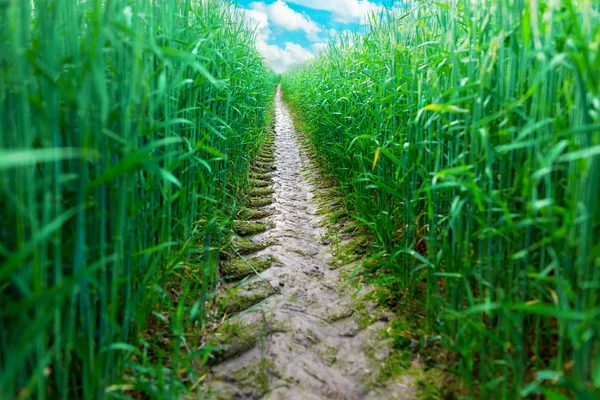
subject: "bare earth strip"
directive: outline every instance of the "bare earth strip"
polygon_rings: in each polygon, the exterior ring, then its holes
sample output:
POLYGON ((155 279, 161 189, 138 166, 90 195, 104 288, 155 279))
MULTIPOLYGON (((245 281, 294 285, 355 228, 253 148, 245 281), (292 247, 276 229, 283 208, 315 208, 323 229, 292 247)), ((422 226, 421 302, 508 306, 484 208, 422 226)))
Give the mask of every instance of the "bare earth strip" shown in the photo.
MULTIPOLYGON (((391 350, 391 343, 385 334, 390 316, 365 299, 363 294, 355 295, 356 288, 348 286, 342 277, 353 265, 333 269, 330 265, 332 258, 330 241, 323 239, 326 233, 315 199, 316 186, 310 182, 318 182, 318 172, 307 156, 300 151, 297 135, 279 89, 276 98, 275 153, 275 169, 272 179, 274 191, 272 204, 264 207, 271 214, 266 220, 273 228, 250 238, 255 243, 270 243, 269 247, 247 256, 261 259, 268 258, 278 260, 260 274, 272 287, 274 293, 249 311, 236 316, 218 335, 230 335, 235 338, 222 338, 224 343, 239 347, 224 354, 219 363, 212 366, 206 382, 216 398, 257 399, 415 399, 415 379, 408 374, 383 382, 379 379, 391 350)), ((240 288, 240 293, 251 293, 254 288, 266 285, 254 274, 240 288)))

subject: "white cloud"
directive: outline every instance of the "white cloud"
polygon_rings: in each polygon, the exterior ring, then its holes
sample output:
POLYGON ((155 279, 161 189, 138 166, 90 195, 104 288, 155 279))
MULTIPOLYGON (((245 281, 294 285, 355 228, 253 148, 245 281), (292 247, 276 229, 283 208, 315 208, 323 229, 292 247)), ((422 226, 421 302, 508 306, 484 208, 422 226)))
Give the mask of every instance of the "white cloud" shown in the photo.
POLYGON ((301 64, 313 58, 315 54, 297 43, 286 42, 284 47, 267 43, 273 34, 272 26, 291 31, 303 31, 309 40, 316 42, 313 46, 313 51, 322 45, 319 34, 322 30, 315 22, 289 8, 285 2, 280 0, 267 6, 262 2, 251 3, 251 9, 238 8, 240 17, 244 19, 249 29, 256 32, 257 47, 265 59, 265 63, 277 73, 283 73, 291 67, 301 64))
POLYGON ((277 0, 271 4, 266 4, 262 1, 250 3, 250 9, 239 8, 239 10, 244 17, 249 28, 256 31, 257 37, 257 47, 265 59, 265 63, 278 73, 282 73, 292 67, 306 62, 314 58, 317 53, 328 47, 326 43, 329 39, 333 45, 342 41, 348 41, 352 43, 360 38, 350 31, 339 32, 334 29, 324 29, 304 14, 294 11, 286 3, 292 3, 314 9, 331 12, 335 21, 346 23, 364 23, 372 13, 378 14, 386 8, 367 0, 277 0), (314 43, 308 49, 291 42, 286 42, 284 46, 269 44, 269 40, 281 30, 304 32, 307 38, 314 43))
POLYGON ((303 31, 308 39, 315 42, 320 40, 319 35, 321 29, 314 21, 300 13, 297 12, 292 9, 283 1, 277 0, 276 2, 269 5, 267 5, 263 2, 255 2, 250 4, 251 11, 259 12, 268 16, 270 22, 274 25, 289 31, 303 31))
POLYGON ((315 54, 319 53, 320 51, 325 50, 328 46, 328 44, 323 42, 317 42, 319 43, 314 43, 312 46, 312 48, 315 54))
POLYGON ((366 0, 287 0, 288 2, 314 9, 332 12, 335 20, 341 22, 347 23, 354 22, 364 22, 367 17, 373 12, 377 13, 382 11, 384 7, 366 0))
POLYGON ((299 45, 291 42, 286 42, 284 47, 282 48, 276 45, 270 45, 265 42, 259 42, 258 45, 259 50, 265 59, 265 62, 277 73, 283 73, 291 67, 301 64, 315 57, 311 52, 299 45))
POLYGON ((247 24, 252 30, 256 30, 257 41, 266 41, 271 33, 269 25, 269 20, 267 14, 257 10, 249 9, 244 10, 245 18, 247 24))

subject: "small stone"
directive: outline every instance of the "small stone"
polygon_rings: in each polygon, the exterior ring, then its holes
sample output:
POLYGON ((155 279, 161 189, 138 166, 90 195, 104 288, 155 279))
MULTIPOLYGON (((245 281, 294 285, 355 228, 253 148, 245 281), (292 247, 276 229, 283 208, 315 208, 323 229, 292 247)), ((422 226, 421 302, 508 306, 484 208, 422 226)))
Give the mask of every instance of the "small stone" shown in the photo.
POLYGON ((321 241, 322 246, 323 245, 330 245, 332 243, 331 239, 327 238, 326 238, 321 241))

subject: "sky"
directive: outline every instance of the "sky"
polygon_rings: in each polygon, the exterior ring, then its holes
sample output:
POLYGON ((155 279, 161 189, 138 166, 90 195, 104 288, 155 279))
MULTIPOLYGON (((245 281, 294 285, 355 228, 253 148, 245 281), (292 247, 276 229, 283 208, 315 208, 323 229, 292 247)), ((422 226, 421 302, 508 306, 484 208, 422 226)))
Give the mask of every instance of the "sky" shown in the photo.
POLYGON ((244 12, 247 24, 256 30, 259 49, 268 65, 277 73, 281 73, 296 65, 301 64, 313 58, 316 52, 321 48, 325 46, 330 36, 346 30, 354 31, 360 28, 366 17, 371 13, 380 11, 384 3, 390 3, 384 0, 265 0, 261 1, 247 0, 238 0, 238 7, 244 12))

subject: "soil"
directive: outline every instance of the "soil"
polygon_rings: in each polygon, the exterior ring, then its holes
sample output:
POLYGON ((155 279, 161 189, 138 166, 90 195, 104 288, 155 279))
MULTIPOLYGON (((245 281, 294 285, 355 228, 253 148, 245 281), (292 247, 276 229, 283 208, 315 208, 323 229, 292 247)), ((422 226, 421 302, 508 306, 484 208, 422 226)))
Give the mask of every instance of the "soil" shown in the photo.
POLYGON ((327 213, 318 205, 319 173, 311 158, 299 144, 300 135, 295 129, 279 88, 276 96, 273 162, 269 154, 261 157, 267 164, 259 166, 252 178, 256 180, 255 194, 262 200, 249 203, 259 204, 267 217, 258 223, 260 229, 239 229, 247 250, 252 248, 251 241, 259 250, 228 263, 228 277, 247 278, 231 287, 224 288, 221 298, 224 310, 230 313, 230 319, 217 329, 210 344, 222 347, 210 362, 210 370, 204 382, 206 390, 218 399, 403 399, 424 398, 417 392, 424 387, 420 377, 418 356, 406 354, 399 357, 393 350, 393 340, 387 333, 395 316, 368 299, 369 287, 358 292, 356 287, 348 285, 347 278, 356 265, 356 261, 340 266, 332 255, 337 244, 323 222, 327 213), (245 264, 254 260, 268 260, 269 264, 259 263, 255 273, 245 264), (236 265, 245 270, 238 275, 230 269, 236 265), (397 373, 399 362, 403 365, 401 373, 397 373))

